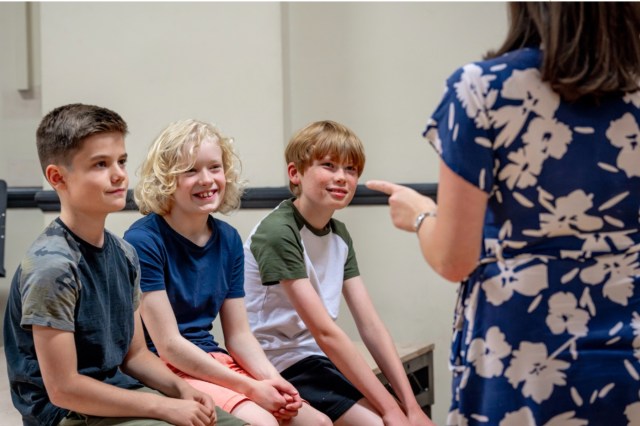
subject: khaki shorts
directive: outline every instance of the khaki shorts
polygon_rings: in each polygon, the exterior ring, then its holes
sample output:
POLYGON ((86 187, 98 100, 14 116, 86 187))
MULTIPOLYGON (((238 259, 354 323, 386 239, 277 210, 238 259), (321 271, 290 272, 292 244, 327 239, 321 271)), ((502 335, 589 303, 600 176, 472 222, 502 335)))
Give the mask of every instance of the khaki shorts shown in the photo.
MULTIPOLYGON (((57 426, 166 426, 170 424, 160 420, 139 418, 126 418, 122 417, 114 418, 110 418, 90 416, 74 412, 70 412, 57 426)), ((226 412, 216 406, 217 426, 243 426, 248 424, 245 421, 241 420, 226 412)), ((162 394, 149 388, 144 387, 136 390, 143 392, 162 394)))

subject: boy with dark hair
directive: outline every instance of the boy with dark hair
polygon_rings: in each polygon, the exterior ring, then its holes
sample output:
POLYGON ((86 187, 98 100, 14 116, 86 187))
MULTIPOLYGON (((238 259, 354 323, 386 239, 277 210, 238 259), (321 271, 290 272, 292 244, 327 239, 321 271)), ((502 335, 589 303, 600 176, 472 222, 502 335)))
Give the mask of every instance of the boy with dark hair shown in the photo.
POLYGON ((125 207, 128 182, 124 136, 128 126, 116 112, 92 105, 72 104, 56 108, 44 117, 37 131, 37 148, 44 176, 58 194, 61 205, 60 216, 50 224, 28 250, 12 281, 4 322, 4 342, 13 403, 22 415, 24 425, 167 425, 206 425, 221 424, 244 424, 226 413, 216 410, 210 397, 196 390, 172 373, 161 360, 147 349, 138 312, 140 271, 136 252, 130 245, 103 228, 107 215, 125 207), (163 393, 144 387, 140 382, 163 393))

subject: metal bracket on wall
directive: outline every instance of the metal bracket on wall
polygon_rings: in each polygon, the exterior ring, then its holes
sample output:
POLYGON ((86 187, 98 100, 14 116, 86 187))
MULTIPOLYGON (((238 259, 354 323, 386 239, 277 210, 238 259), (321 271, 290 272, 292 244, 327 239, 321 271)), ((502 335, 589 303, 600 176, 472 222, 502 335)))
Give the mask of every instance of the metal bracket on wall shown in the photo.
POLYGON ((21 48, 17 50, 22 56, 22 61, 18 61, 21 68, 18 73, 19 83, 19 92, 24 99, 34 99, 35 95, 34 68, 34 52, 33 13, 33 7, 31 2, 23 2, 24 12, 23 30, 17 38, 21 48))

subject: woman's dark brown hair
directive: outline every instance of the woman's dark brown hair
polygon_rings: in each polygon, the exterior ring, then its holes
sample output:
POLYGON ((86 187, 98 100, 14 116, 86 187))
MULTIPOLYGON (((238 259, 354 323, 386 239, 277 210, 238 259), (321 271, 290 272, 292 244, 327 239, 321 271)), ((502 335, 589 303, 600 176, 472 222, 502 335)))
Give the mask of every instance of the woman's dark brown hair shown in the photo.
POLYGON ((585 98, 597 100, 609 94, 635 91, 639 89, 640 65, 640 3, 630 2, 553 2, 512 2, 509 9, 510 26, 506 40, 498 50, 488 52, 484 58, 494 58, 510 51, 526 47, 543 47, 543 56, 540 69, 542 78, 567 102, 585 98))

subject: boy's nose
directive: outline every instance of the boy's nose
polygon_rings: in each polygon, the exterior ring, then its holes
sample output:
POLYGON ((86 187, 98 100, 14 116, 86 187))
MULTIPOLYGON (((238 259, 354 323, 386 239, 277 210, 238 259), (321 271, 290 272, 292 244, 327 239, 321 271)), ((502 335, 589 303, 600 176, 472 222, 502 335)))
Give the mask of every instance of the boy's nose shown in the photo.
POLYGON ((127 170, 122 167, 118 165, 117 166, 113 168, 112 179, 113 182, 118 182, 123 180, 126 179, 127 175, 127 170))
POLYGON ((199 175, 199 184, 207 184, 213 181, 212 176, 208 169, 204 169, 199 175))

